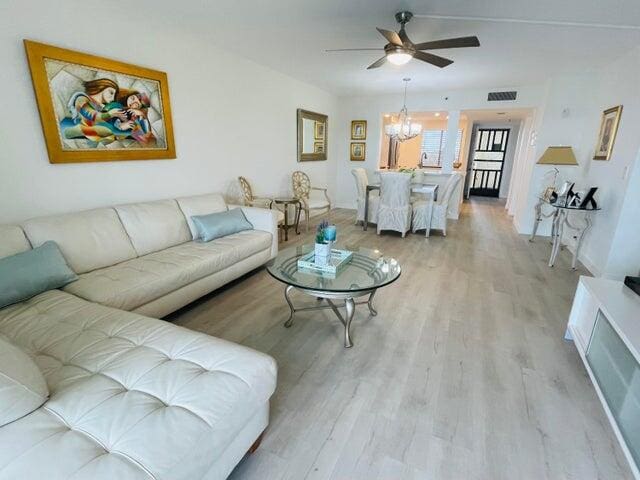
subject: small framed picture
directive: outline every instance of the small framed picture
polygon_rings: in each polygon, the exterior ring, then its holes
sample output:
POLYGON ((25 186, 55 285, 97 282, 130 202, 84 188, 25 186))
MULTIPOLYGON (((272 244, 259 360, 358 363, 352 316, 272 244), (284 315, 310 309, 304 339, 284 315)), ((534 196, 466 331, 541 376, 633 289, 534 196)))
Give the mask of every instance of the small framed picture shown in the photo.
POLYGON ((325 123, 323 122, 316 121, 314 124, 314 140, 324 140, 325 136, 325 123))
POLYGON ((314 152, 312 153, 324 153, 324 141, 318 141, 314 142, 314 152))
POLYGON ((619 105, 608 109, 603 112, 599 133, 594 156, 594 160, 609 160, 612 152, 623 106, 619 105))
POLYGON ((354 142, 350 144, 350 161, 364 161, 366 154, 366 143, 362 142, 354 142))
POLYGON ((367 120, 355 120, 351 122, 351 140, 365 140, 366 138, 367 120))

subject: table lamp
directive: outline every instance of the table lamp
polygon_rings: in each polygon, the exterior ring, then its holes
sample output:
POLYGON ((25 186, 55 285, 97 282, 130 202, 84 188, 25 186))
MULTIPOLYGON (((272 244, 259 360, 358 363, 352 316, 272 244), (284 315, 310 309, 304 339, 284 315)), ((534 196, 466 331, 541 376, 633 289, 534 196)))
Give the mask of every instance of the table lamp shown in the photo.
POLYGON ((549 146, 537 162, 537 164, 556 165, 578 165, 577 161, 571 146, 549 146))
MULTIPOLYGON (((546 149, 544 153, 537 162, 537 164, 548 165, 578 165, 577 161, 574 154, 571 146, 551 146, 546 149)), ((557 175, 560 173, 558 169, 554 167, 554 174, 552 184, 546 187, 542 195, 543 198, 548 201, 557 199, 556 188, 557 175)))

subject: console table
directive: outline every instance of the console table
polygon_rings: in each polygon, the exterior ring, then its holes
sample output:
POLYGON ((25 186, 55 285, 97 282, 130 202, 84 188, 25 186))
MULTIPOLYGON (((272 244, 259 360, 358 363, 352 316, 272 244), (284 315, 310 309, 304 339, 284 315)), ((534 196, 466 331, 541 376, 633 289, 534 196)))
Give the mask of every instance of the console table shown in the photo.
POLYGON ((575 270, 580 250, 585 236, 592 225, 591 215, 595 212, 600 211, 601 207, 595 208, 583 208, 576 206, 565 206, 552 203, 540 197, 535 207, 535 217, 532 234, 529 241, 533 242, 540 222, 545 218, 552 217, 552 249, 549 261, 549 267, 553 267, 558 254, 562 246, 562 237, 565 225, 571 230, 577 233, 573 236, 577 241, 576 247, 573 253, 571 268, 575 270), (569 213, 580 213, 584 214, 584 221, 583 225, 579 226, 572 225, 569 219, 569 213), (542 208, 545 204, 553 208, 552 212, 548 214, 543 213, 542 208))
POLYGON ((640 296, 624 285, 623 282, 582 276, 577 288, 565 336, 566 340, 573 340, 629 464, 636 479, 640 479, 638 465, 640 458, 640 296))

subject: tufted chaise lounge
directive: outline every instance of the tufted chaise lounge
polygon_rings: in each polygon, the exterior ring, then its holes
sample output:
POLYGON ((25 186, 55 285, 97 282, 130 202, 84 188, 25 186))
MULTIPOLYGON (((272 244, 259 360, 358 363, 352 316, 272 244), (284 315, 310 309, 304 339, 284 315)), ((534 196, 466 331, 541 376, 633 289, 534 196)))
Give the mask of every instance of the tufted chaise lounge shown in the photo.
MULTIPOLYGON (((271 357, 241 346, 128 311, 151 305, 158 312, 171 312, 211 286, 237 277, 257 262, 263 262, 272 257, 276 219, 269 217, 262 225, 273 225, 274 231, 252 231, 221 239, 208 253, 192 254, 206 247, 191 240, 140 255, 134 240, 130 242, 136 254, 115 264, 87 270, 87 263, 105 260, 107 253, 93 255, 71 250, 89 238, 74 239, 80 225, 106 226, 88 215, 89 222, 66 219, 68 229, 56 230, 61 221, 30 221, 19 227, 0 227, 0 257, 29 249, 29 240, 35 246, 48 238, 46 225, 51 225, 50 232, 81 279, 63 290, 51 290, 23 302, 0 309, 0 333, 32 357, 46 379, 50 398, 37 410, 0 428, 0 479, 225 479, 268 425, 269 400, 276 386, 276 364, 271 357), (144 281, 137 281, 133 273, 137 268, 144 281), (192 291, 193 284, 209 279, 192 291)), ((116 249, 121 238, 112 228, 106 232, 116 249)), ((125 223, 121 230, 128 236, 133 228, 125 223)), ((249 212, 258 226, 260 212, 249 212)), ((154 231, 153 218, 146 218, 152 225, 140 231, 154 231)), ((103 211, 97 218, 110 218, 103 211)))

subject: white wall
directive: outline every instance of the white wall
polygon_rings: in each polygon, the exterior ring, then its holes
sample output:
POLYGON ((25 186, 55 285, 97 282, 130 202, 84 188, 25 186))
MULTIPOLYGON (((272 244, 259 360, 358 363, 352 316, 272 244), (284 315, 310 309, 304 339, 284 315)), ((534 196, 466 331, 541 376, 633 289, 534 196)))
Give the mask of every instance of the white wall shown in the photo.
MULTIPOLYGON (((339 137, 336 146, 337 176, 337 190, 336 205, 345 208, 355 208, 356 200, 356 188, 350 172, 352 168, 361 167, 371 172, 377 169, 382 141, 381 135, 383 112, 397 112, 402 106, 403 102, 402 94, 396 95, 347 97, 339 97, 338 133, 339 137), (363 119, 368 121, 366 162, 351 162, 349 158, 350 122, 357 119, 363 119)), ((410 85, 407 97, 407 106, 410 112, 468 110, 495 108, 531 108, 539 105, 544 97, 545 89, 543 85, 443 92, 434 93, 412 92, 410 85), (487 92, 505 89, 509 90, 513 89, 518 91, 517 100, 512 102, 487 102, 487 92)))
MULTIPOLYGON (((611 64, 601 66, 598 71, 554 78, 550 83, 542 117, 538 127, 537 143, 529 161, 535 162, 549 145, 572 145, 579 165, 575 167, 561 167, 561 178, 576 182, 576 190, 585 189, 592 186, 598 186, 597 199, 603 210, 593 215, 594 224, 583 245, 580 260, 595 274, 619 278, 624 272, 635 273, 640 267, 637 258, 638 254, 616 248, 612 251, 612 242, 616 235, 628 236, 618 229, 628 229, 630 220, 622 220, 621 215, 626 194, 632 198, 640 187, 637 176, 629 175, 632 171, 640 148, 640 135, 637 130, 640 123, 640 99, 637 94, 640 81, 640 49, 636 49, 611 64), (609 161, 592 160, 602 112, 607 108, 622 104, 624 108, 612 156, 609 161), (620 268, 626 262, 621 258, 609 265, 609 255, 632 259, 625 268, 620 268)), ((529 233, 532 228, 536 198, 545 183, 543 177, 550 167, 533 165, 526 200, 516 212, 516 224, 521 233, 529 233)), ((549 221, 538 231, 544 235, 549 233, 549 221)), ((571 245, 574 239, 568 234, 565 240, 571 245)), ((636 244, 631 250, 638 250, 640 243, 636 244)))
POLYGON ((331 196, 335 193, 337 134, 344 127, 336 121, 337 99, 326 92, 244 59, 227 53, 214 43, 215 29, 197 33, 173 18, 161 19, 153 17, 153 7, 133 7, 134 16, 114 7, 117 17, 102 18, 99 13, 112 7, 96 0, 53 2, 40 0, 27 2, 4 0, 0 5, 0 57, 3 61, 0 77, 0 89, 3 93, 0 123, 0 223, 19 221, 29 217, 109 205, 215 191, 232 194, 237 191, 237 175, 247 176, 260 196, 290 192, 290 173, 298 168, 306 171, 315 184, 329 186, 331 196), (49 164, 23 45, 24 38, 161 70, 168 74, 177 152, 177 160, 146 161, 56 165, 49 164), (296 163, 296 111, 298 107, 327 114, 329 119, 328 161, 296 163), (247 134, 235 125, 248 127, 247 134))

